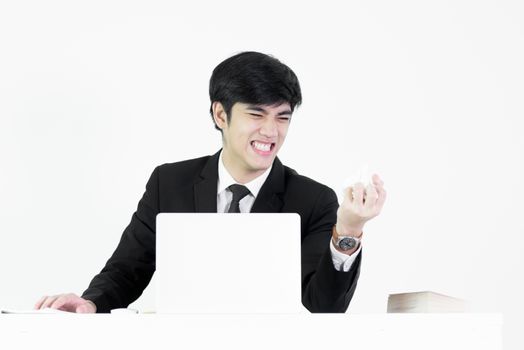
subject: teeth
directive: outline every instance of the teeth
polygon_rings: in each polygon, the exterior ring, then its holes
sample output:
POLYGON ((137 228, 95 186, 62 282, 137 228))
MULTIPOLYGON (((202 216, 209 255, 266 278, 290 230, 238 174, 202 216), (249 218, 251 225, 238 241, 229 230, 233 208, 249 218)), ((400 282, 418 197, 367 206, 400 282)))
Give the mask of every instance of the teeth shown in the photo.
POLYGON ((254 141, 256 142, 253 142, 254 147, 258 150, 263 151, 265 152, 270 151, 271 144, 261 143, 254 141))

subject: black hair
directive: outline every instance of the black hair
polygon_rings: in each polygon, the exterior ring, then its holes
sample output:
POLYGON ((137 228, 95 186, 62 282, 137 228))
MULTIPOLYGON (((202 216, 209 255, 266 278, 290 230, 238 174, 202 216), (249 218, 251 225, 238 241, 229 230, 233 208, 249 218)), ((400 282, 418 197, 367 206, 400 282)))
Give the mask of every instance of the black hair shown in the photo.
MULTIPOLYGON (((213 118, 213 112, 212 108, 213 102, 219 102, 223 105, 229 124, 231 116, 231 109, 236 102, 260 105, 273 105, 288 102, 292 112, 302 101, 301 91, 298 79, 293 71, 287 66, 272 56, 257 52, 248 51, 237 54, 221 62, 214 70, 210 79, 209 92, 211 102, 210 113, 213 118)), ((215 129, 221 130, 216 124, 215 129)))

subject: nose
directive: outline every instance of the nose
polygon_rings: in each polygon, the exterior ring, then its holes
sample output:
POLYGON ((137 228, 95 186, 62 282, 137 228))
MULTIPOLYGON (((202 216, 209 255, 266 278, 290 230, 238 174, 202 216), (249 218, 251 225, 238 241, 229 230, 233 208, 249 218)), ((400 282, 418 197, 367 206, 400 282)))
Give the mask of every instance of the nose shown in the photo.
POLYGON ((274 138, 278 136, 278 126, 276 121, 275 118, 270 117, 266 117, 260 129, 260 134, 268 138, 274 138))

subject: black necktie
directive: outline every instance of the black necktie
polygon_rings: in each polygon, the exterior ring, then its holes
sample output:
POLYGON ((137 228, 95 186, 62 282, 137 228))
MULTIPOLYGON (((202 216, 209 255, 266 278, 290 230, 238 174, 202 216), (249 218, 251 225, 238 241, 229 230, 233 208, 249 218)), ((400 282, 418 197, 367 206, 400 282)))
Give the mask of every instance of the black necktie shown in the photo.
POLYGON ((242 199, 251 192, 249 190, 247 187, 238 184, 234 184, 228 187, 228 189, 232 192, 233 196, 233 198, 229 208, 228 213, 240 213, 239 203, 241 199, 242 199))

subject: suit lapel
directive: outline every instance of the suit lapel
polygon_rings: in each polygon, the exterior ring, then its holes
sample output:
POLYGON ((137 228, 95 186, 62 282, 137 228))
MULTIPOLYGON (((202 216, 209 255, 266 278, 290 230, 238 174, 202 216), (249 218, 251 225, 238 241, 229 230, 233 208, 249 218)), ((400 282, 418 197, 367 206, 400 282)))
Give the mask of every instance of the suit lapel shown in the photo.
POLYGON ((285 174, 284 167, 277 157, 275 159, 271 172, 263 185, 252 207, 251 212, 256 213, 263 213, 280 212, 283 205, 282 196, 285 189, 285 174))
MULTIPOLYGON (((284 167, 278 158, 275 158, 272 169, 268 177, 264 183, 252 207, 251 212, 256 213, 265 213, 280 212, 283 205, 281 197, 285 189, 285 174, 284 167)), ((219 152, 211 156, 203 168, 200 174, 200 179, 194 185, 195 212, 217 212, 217 189, 219 152)))
POLYGON ((218 162, 220 151, 211 156, 203 168, 200 174, 200 179, 194 185, 194 189, 195 211, 198 212, 217 213, 217 192, 218 170, 218 162))

